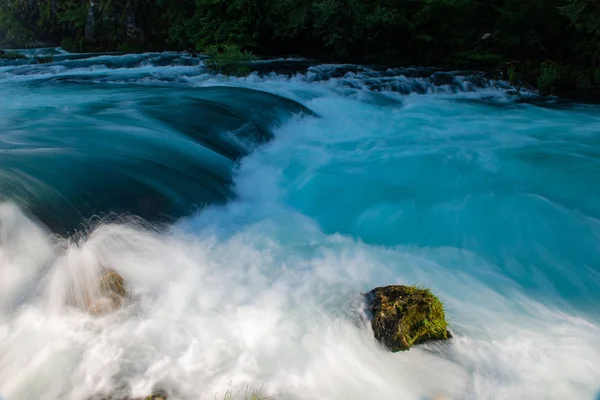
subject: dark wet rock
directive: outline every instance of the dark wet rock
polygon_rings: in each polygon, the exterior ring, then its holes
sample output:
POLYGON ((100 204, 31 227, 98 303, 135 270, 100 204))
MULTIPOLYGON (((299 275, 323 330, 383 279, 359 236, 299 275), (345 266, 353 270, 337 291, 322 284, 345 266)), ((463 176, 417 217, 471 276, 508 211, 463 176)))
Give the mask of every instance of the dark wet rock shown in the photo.
POLYGON ((489 80, 481 76, 469 76, 465 78, 465 81, 470 83, 475 86, 480 88, 484 88, 489 82, 489 80))
POLYGON ((435 72, 431 77, 432 82, 437 86, 451 85, 455 84, 455 82, 454 78, 451 74, 443 72, 435 72))
POLYGON ((409 350, 413 345, 421 344, 429 341, 444 340, 451 338, 451 334, 447 329, 447 323, 442 303, 429 289, 399 285, 375 288, 366 295, 367 304, 372 318, 371 323, 376 339, 393 352, 409 350))

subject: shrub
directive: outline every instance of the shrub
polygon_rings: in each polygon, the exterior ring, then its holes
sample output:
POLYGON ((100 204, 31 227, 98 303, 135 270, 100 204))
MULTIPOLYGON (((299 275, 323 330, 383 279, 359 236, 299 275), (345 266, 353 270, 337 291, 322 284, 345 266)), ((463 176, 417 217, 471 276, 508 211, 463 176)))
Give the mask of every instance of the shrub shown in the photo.
POLYGON ((514 66, 510 66, 508 69, 507 73, 508 79, 511 85, 516 85, 518 80, 517 78, 517 74, 516 69, 514 66))
POLYGON ((205 65, 209 70, 229 75, 241 76, 249 73, 250 69, 248 63, 258 59, 253 53, 247 50, 243 50, 238 46, 231 44, 225 45, 215 45, 205 48, 204 52, 209 58, 205 61, 205 65))
POLYGON ((576 80, 576 88, 579 90, 588 90, 592 88, 594 86, 589 78, 587 71, 583 72, 580 72, 577 77, 576 80))
POLYGON ((539 75, 537 79, 537 87, 541 94, 546 95, 550 95, 554 93, 555 87, 561 76, 561 73, 558 66, 554 64, 546 64, 542 64, 539 75))

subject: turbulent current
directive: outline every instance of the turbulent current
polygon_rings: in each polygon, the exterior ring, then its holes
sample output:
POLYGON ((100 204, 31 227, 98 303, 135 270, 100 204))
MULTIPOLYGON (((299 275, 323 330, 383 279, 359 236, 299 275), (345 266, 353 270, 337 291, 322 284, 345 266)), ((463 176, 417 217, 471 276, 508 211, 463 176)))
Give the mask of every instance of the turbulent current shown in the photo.
POLYGON ((0 397, 10 400, 87 400, 110 396, 138 398, 160 388, 178 400, 211 400, 257 388, 272 399, 314 400, 405 399, 596 399, 600 385, 600 108, 537 97, 476 73, 312 64, 298 59, 257 62, 249 76, 235 79, 208 72, 201 59, 178 53, 75 55, 51 49, 27 52, 29 59, 0 62, 0 397), (377 286, 397 283, 427 285, 444 301, 453 340, 420 346, 402 354, 382 349, 360 315, 360 294, 377 286), (91 315, 71 300, 103 268, 112 268, 122 275, 133 300, 114 313, 91 315), (33 56, 53 52, 53 62, 38 64, 33 56))

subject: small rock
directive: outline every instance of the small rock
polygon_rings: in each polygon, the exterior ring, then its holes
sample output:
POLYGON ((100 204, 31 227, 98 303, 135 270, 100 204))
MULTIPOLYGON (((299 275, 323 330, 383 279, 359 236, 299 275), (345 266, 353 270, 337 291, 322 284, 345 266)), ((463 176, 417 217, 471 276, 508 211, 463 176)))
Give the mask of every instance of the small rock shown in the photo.
MULTIPOLYGON (((168 394, 163 390, 155 390, 154 393, 144 398, 143 400, 164 400, 168 400, 168 394)), ((143 399, 134 399, 137 400, 141 400, 143 399)))
POLYGON ((145 398, 145 400, 166 400, 169 398, 165 395, 159 394, 155 395, 151 395, 145 398))
POLYGON ((428 289, 399 285, 375 288, 365 296, 372 316, 371 324, 377 340, 393 352, 409 350, 412 346, 430 341, 450 339, 451 335, 448 330, 442 302, 428 289))
POLYGON ((116 395, 106 395, 96 396, 88 400, 168 400, 168 395, 164 390, 159 390, 155 392, 155 393, 143 398, 138 398, 124 397, 116 395))
POLYGON ((115 310, 121 306, 128 294, 125 288, 124 280, 114 269, 104 269, 98 283, 99 293, 102 296, 86 306, 89 312, 95 315, 101 315, 115 310))
POLYGON ((105 269, 103 274, 99 281, 100 294, 107 296, 122 298, 127 296, 127 292, 124 285, 124 280, 115 270, 111 269, 105 269))

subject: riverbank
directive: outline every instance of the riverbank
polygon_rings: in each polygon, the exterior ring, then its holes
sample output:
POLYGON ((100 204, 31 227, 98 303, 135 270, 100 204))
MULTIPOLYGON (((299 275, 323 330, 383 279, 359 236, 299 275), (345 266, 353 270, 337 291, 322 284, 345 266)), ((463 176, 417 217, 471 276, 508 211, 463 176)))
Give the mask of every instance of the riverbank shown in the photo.
POLYGON ((596 102, 600 79, 600 11, 595 0, 525 0, 518 2, 511 0, 448 0, 416 2, 408 0, 390 2, 386 0, 295 1, 253 0, 175 0, 168 2, 128 2, 59 0, 49 3, 28 3, 22 0, 7 0, 0 5, 0 45, 19 47, 29 44, 54 43, 71 52, 112 51, 195 51, 205 53, 215 46, 235 46, 241 54, 265 57, 295 54, 321 62, 397 66, 435 66, 447 70, 491 70, 514 84, 522 82, 546 95, 556 94, 576 99, 596 102))
MULTIPOLYGON (((600 87, 594 84, 600 77, 600 72, 591 69, 583 75, 566 66, 526 63, 505 63, 496 65, 488 63, 453 63, 425 66, 416 66, 407 62, 394 64, 366 64, 362 66, 380 71, 403 69, 419 69, 420 74, 431 75, 436 72, 440 73, 436 81, 443 85, 443 72, 456 73, 456 72, 481 74, 487 78, 506 81, 518 91, 538 91, 541 96, 555 96, 561 99, 588 104, 600 104, 600 87), (581 76, 589 76, 586 80, 581 76)), ((313 65, 320 65, 326 62, 339 65, 352 65, 359 68, 361 64, 348 64, 336 59, 322 60, 311 59, 296 55, 279 57, 273 56, 259 56, 250 51, 241 49, 237 46, 230 45, 226 46, 212 46, 204 53, 191 50, 187 53, 194 57, 209 57, 205 63, 206 67, 216 72, 227 75, 240 76, 256 72, 265 74, 270 72, 285 73, 305 72, 305 69, 313 65), (260 61, 279 60, 295 60, 290 63, 266 63, 260 61), (276 64, 278 70, 272 70, 276 64)), ((0 50, 0 60, 18 60, 27 59, 26 53, 38 63, 49 63, 53 61, 53 46, 45 49, 8 49, 0 50)), ((129 54, 142 54, 150 49, 140 48, 129 54)), ((101 55, 127 54, 121 52, 96 52, 101 55)), ((76 53, 70 53, 76 57, 80 54, 88 56, 95 53, 76 53)))

